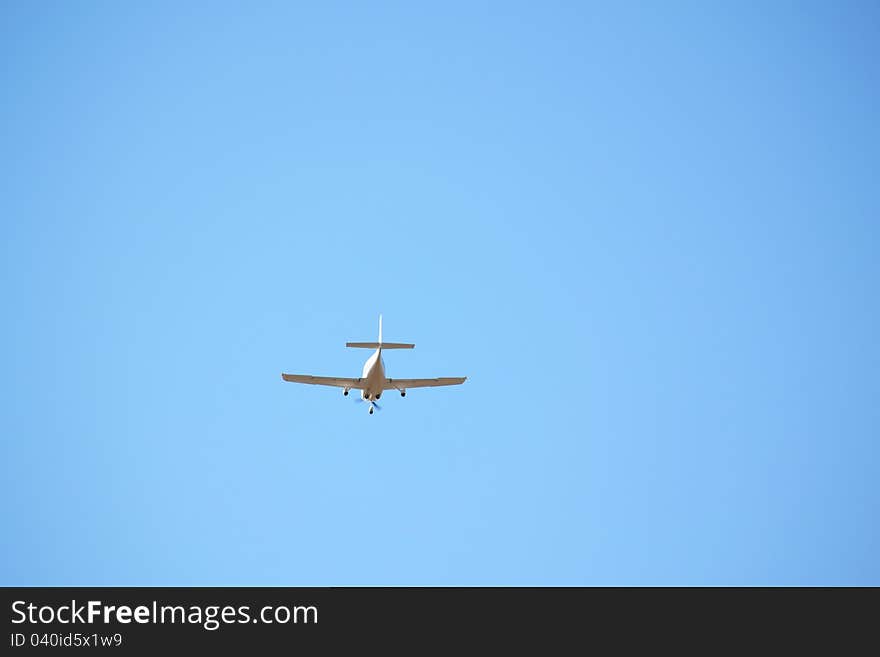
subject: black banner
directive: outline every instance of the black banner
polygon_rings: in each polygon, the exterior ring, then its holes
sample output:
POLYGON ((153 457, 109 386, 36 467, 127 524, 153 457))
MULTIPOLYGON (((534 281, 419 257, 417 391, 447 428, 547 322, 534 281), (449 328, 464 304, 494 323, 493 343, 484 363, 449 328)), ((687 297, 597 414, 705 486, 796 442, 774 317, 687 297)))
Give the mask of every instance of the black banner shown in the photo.
POLYGON ((346 646, 401 647, 420 652, 437 644, 449 647, 520 645, 525 641, 585 648, 600 641, 618 647, 695 644, 708 648, 734 645, 754 648, 773 640, 787 644, 794 640, 851 640, 860 635, 868 636, 875 614, 877 590, 839 589, 481 588, 280 588, 4 588, 5 654, 45 650, 88 650, 101 652, 178 650, 323 649, 346 646))

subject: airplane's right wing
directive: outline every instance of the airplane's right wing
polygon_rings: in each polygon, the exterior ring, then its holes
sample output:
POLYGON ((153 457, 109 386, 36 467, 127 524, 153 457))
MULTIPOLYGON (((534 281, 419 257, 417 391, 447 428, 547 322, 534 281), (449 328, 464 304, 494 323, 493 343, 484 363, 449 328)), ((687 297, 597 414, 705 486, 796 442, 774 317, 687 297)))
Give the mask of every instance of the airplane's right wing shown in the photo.
POLYGON ((307 375, 287 374, 282 372, 282 377, 284 381, 307 384, 321 385, 351 389, 363 389, 363 379, 332 377, 326 377, 307 375))
POLYGON ((402 391, 412 388, 448 386, 461 384, 465 382, 468 377, 445 377, 441 378, 415 379, 386 379, 383 389, 388 390, 394 389, 402 391))

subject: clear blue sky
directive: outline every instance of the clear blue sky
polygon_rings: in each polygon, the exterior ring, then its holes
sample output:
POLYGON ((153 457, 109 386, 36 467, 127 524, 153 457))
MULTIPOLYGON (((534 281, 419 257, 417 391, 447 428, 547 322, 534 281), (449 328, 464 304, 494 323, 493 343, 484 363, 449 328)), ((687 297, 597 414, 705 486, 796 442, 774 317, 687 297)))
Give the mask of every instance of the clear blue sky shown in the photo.
POLYGON ((650 3, 224 3, 4 2, 0 11, 0 216, 2 220, 2 456, 0 585, 880 584, 880 324, 880 222, 880 13, 875 2, 730 2, 650 3), (281 371, 357 377, 368 351, 344 349, 345 340, 374 340, 381 311, 387 340, 414 341, 416 350, 385 355, 390 377, 468 375, 465 386, 389 396, 376 416, 333 389, 283 384, 281 371))

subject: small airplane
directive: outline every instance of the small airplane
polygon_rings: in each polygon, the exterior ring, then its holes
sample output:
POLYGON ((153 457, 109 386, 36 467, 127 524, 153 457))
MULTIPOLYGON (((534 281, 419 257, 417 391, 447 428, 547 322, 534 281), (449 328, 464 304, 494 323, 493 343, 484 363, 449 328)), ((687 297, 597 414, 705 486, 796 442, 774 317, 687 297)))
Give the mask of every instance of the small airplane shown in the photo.
POLYGON ((394 389, 399 391, 402 397, 406 397, 406 390, 412 388, 458 385, 464 383, 467 377, 451 377, 420 379, 396 379, 386 378, 382 351, 389 349, 413 349, 415 344, 382 342, 382 317, 380 313, 379 320, 379 333, 377 342, 348 342, 345 347, 376 349, 364 365, 361 378, 325 377, 282 373, 282 380, 290 382, 343 388, 343 395, 348 396, 350 390, 355 389, 361 390, 361 399, 369 402, 369 414, 373 415, 374 407, 380 408, 375 402, 379 400, 384 391, 394 389))

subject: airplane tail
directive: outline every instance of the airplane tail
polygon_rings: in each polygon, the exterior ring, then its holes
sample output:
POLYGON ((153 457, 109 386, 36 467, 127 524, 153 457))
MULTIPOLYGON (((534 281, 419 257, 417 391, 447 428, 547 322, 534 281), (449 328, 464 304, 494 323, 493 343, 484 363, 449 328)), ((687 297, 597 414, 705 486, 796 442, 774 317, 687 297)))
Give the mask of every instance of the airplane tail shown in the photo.
POLYGON ((380 313, 379 320, 379 329, 378 342, 347 342, 345 347, 358 348, 364 348, 375 349, 379 348, 386 349, 412 349, 416 345, 409 343, 386 343, 382 341, 382 316, 380 313))

